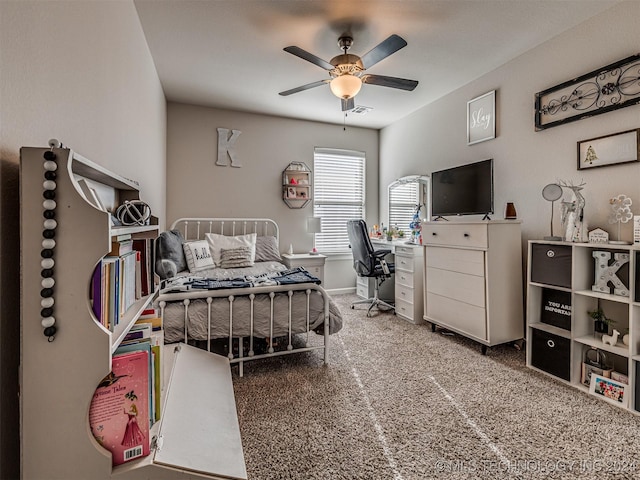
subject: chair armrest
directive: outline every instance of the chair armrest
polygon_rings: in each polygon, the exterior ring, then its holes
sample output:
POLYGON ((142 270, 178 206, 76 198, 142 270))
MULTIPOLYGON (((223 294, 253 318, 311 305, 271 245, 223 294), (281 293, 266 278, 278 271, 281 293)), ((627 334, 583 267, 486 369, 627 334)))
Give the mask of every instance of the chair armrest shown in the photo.
POLYGON ((375 250, 373 253, 374 257, 377 258, 381 258, 391 253, 391 250, 389 249, 381 249, 379 250, 375 250))

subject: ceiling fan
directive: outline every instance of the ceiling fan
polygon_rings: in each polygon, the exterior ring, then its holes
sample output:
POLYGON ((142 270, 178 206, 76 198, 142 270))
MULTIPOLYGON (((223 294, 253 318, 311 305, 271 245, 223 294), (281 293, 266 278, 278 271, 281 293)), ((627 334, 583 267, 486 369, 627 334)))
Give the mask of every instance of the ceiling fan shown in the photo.
POLYGON ((348 35, 341 36, 338 40, 338 45, 345 52, 334 57, 328 62, 296 46, 289 46, 283 50, 312 63, 328 71, 329 78, 304 85, 278 93, 282 96, 286 96, 323 85, 328 83, 333 94, 341 99, 342 111, 352 110, 355 106, 354 96, 360 91, 363 83, 411 91, 418 85, 418 81, 395 77, 369 74, 364 72, 374 65, 407 45, 406 41, 398 35, 393 34, 361 57, 347 53, 353 43, 353 38, 348 35))

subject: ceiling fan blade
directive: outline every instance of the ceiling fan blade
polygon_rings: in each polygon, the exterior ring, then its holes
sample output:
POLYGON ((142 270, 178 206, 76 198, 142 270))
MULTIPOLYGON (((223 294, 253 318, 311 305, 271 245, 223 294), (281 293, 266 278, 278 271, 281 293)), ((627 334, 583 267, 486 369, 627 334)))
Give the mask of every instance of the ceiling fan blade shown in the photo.
POLYGON ((296 93, 313 88, 323 85, 330 82, 330 79, 326 79, 324 80, 318 81, 307 84, 288 90, 278 93, 282 96, 287 96, 296 93))
POLYGON ((393 88, 400 89, 408 91, 413 91, 416 87, 418 85, 418 81, 401 78, 378 75, 367 74, 362 77, 363 83, 393 88))
POLYGON ((355 102, 354 97, 352 97, 348 99, 341 99, 342 112, 343 111, 349 111, 354 109, 355 107, 355 102))
POLYGON ((296 46, 289 46, 282 49, 285 51, 305 60, 314 64, 326 70, 331 70, 335 67, 328 62, 300 48, 296 46))
POLYGON ((407 45, 407 43, 404 39, 397 35, 393 34, 379 44, 361 57, 361 61, 365 69, 369 68, 380 61, 399 50, 407 45))

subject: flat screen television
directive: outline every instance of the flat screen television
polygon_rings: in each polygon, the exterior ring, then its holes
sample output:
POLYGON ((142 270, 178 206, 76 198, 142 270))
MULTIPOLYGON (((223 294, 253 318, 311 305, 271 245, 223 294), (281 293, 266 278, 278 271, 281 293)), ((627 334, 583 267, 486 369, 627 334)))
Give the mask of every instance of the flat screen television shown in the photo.
POLYGON ((482 214, 487 215, 493 213, 493 159, 489 159, 431 173, 431 213, 433 219, 445 216, 482 214))

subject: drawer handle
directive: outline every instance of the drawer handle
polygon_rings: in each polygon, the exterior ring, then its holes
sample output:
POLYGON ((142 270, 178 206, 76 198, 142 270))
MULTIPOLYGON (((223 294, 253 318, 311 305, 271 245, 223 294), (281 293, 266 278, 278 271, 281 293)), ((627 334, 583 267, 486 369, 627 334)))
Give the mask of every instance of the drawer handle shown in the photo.
POLYGON ((547 339, 547 344, 550 348, 554 348, 555 346, 555 344, 553 340, 549 339, 548 341, 547 339))
POLYGON ((464 233, 463 235, 464 237, 468 237, 471 236, 467 233, 464 233))
POLYGON ((435 236, 438 234, 436 232, 432 232, 432 235, 435 236))

